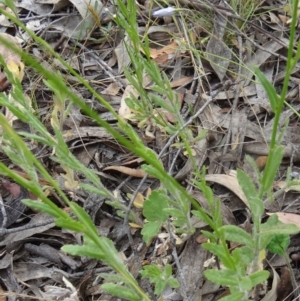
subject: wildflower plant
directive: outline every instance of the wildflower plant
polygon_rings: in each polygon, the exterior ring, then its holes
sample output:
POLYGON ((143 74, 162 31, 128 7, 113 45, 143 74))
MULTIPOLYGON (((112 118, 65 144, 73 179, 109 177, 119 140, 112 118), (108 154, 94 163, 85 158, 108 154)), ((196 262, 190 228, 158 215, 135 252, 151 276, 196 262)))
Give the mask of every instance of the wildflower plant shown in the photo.
MULTIPOLYGON (((101 287, 108 293, 127 300, 150 301, 150 297, 140 286, 138 282, 127 269, 112 241, 105 237, 100 236, 89 215, 76 203, 70 200, 40 162, 29 149, 23 139, 28 138, 53 148, 52 159, 68 169, 81 172, 88 180, 90 184, 78 183, 81 188, 116 201, 112 193, 105 188, 95 173, 81 164, 71 152, 65 142, 61 131, 63 119, 66 113, 65 100, 68 98, 122 144, 146 162, 142 168, 149 175, 159 179, 162 188, 152 192, 143 205, 143 214, 147 221, 142 230, 143 239, 148 245, 167 222, 171 221, 174 231, 178 234, 192 235, 195 230, 191 222, 192 214, 208 224, 212 231, 202 231, 209 241, 202 245, 217 257, 221 264, 221 270, 209 269, 204 272, 205 277, 213 282, 229 288, 231 294, 219 300, 226 301, 245 301, 249 299, 253 289, 269 277, 269 272, 264 269, 263 261, 267 250, 282 253, 287 244, 282 245, 279 251, 275 248, 280 235, 287 241, 288 236, 299 231, 298 226, 281 223, 275 214, 262 223, 265 196, 271 193, 272 184, 281 161, 283 151, 277 131, 278 120, 282 110, 290 74, 300 57, 300 45, 293 57, 293 47, 298 1, 295 0, 286 74, 281 95, 277 95, 273 86, 268 82, 260 71, 256 69, 256 74, 267 91, 275 118, 269 155, 265 171, 261 174, 257 174, 259 184, 257 188, 247 173, 241 170, 237 170, 238 181, 248 201, 253 227, 249 233, 239 227, 231 225, 223 225, 222 221, 220 200, 214 197, 212 190, 205 181, 205 168, 200 172, 195 168, 194 184, 204 195, 208 204, 208 209, 202 208, 188 193, 164 168, 157 154, 143 143, 132 126, 118 115, 110 105, 81 77, 53 51, 48 44, 29 30, 15 17, 0 7, 0 12, 29 34, 42 48, 54 57, 100 102, 111 112, 118 122, 116 130, 107 123, 70 89, 59 74, 53 74, 28 54, 0 37, 0 42, 21 56, 24 62, 39 72, 56 97, 51 123, 53 134, 49 133, 33 111, 13 104, 8 96, 1 92, 0 104, 9 108, 16 117, 29 124, 34 130, 34 134, 17 133, 1 113, 0 122, 3 132, 2 148, 12 161, 28 172, 29 180, 24 179, 0 162, 0 173, 12 179, 35 194, 42 201, 22 200, 27 206, 47 213, 53 217, 56 225, 82 234, 83 240, 82 245, 64 245, 62 250, 72 255, 91 257, 102 261, 112 268, 115 273, 100 275, 107 280, 101 287), (45 194, 38 182, 38 172, 48 181, 71 210, 71 215, 64 211, 52 202, 45 194), (236 242, 241 245, 233 250, 229 249, 228 242, 236 242)), ((127 0, 127 6, 119 0, 118 4, 120 10, 115 19, 116 24, 131 38, 127 46, 135 73, 129 69, 125 70, 126 77, 138 92, 141 102, 133 97, 128 100, 128 105, 141 114, 150 111, 155 107, 162 107, 176 115, 177 124, 166 124, 160 118, 156 121, 166 127, 169 134, 178 134, 189 156, 192 157, 192 151, 188 139, 192 133, 186 128, 168 79, 150 59, 148 42, 145 36, 142 40, 137 31, 136 5, 133 0, 127 0), (145 74, 149 75, 155 84, 152 88, 157 94, 148 93, 143 86, 143 78, 145 74), (164 104, 163 95, 169 98, 171 104, 164 104), (140 54, 141 47, 145 55, 140 54)), ((167 265, 162 269, 155 264, 143 267, 141 276, 150 280, 158 297, 168 285, 175 288, 180 284, 172 275, 171 265, 167 265)), ((14 100, 25 103, 20 82, 11 73, 2 59, 2 64, 10 81, 14 87, 12 91, 14 100)), ((154 16, 162 14, 173 14, 176 9, 170 8, 164 11, 157 11, 154 16)), ((12 1, 7 0, 6 4, 15 12, 12 1)))

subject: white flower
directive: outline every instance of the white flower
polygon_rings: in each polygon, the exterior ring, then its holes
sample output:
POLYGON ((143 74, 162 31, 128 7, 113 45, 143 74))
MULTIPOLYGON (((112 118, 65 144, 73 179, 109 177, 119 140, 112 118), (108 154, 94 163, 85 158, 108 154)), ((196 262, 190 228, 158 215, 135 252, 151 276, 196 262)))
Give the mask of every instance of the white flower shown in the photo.
POLYGON ((171 16, 175 13, 176 9, 173 7, 168 7, 166 8, 160 9, 156 11, 153 12, 152 15, 154 18, 161 17, 171 16))

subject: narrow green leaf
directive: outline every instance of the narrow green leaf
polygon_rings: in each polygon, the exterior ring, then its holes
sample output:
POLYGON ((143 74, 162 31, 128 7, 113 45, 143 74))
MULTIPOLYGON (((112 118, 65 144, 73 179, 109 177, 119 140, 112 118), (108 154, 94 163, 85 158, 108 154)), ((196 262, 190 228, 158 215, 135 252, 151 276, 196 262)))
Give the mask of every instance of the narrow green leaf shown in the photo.
POLYGON ((209 239, 211 243, 216 243, 218 239, 218 238, 214 233, 204 230, 200 231, 209 239))
POLYGON ((215 243, 204 243, 203 242, 202 247, 208 250, 212 253, 217 256, 224 265, 227 268, 231 269, 232 267, 232 262, 230 256, 230 254, 228 254, 222 245, 219 245, 215 243))
POLYGON ((235 260, 235 262, 242 264, 244 266, 246 266, 250 264, 254 259, 254 255, 253 248, 248 248, 250 247, 242 246, 244 247, 237 248, 233 250, 231 254, 235 260))
POLYGON ((55 205, 53 204, 56 207, 50 207, 49 205, 42 202, 35 201, 28 199, 23 199, 22 202, 23 203, 27 206, 36 210, 39 211, 47 213, 52 216, 56 218, 61 218, 59 217, 66 218, 68 217, 68 214, 63 211, 55 205))
POLYGON ((121 283, 125 281, 124 280, 122 276, 118 274, 112 273, 100 273, 96 275, 100 277, 101 277, 106 280, 112 282, 117 282, 121 283))
POLYGON ((256 287, 255 286, 262 283, 266 280, 267 280, 270 274, 268 271, 262 270, 263 271, 258 271, 251 274, 249 277, 250 278, 252 283, 252 287, 256 287))
POLYGON ((262 236, 267 235, 286 234, 288 234, 289 235, 298 233, 300 230, 300 228, 297 226, 293 224, 285 224, 281 223, 280 227, 276 226, 265 228, 260 230, 262 231, 260 233, 262 236))
POLYGON ((92 231, 98 235, 97 229, 96 228, 90 217, 84 209, 77 204, 73 202, 71 202, 70 205, 71 210, 75 213, 78 218, 85 226, 89 231, 92 231))
POLYGON ((101 250, 84 245, 81 246, 77 245, 65 245, 60 249, 65 252, 74 256, 83 256, 100 260, 105 260, 105 255, 101 250))
POLYGON ((68 229, 72 231, 78 232, 79 233, 84 231, 85 230, 85 226, 80 222, 76 221, 70 217, 66 218, 58 218, 55 220, 55 224, 59 227, 68 229))
POLYGON ((273 157, 271 164, 267 163, 263 176, 263 184, 262 182, 263 187, 263 191, 264 193, 268 191, 272 186, 277 172, 280 165, 282 161, 284 147, 282 146, 277 146, 272 150, 270 150, 270 154, 272 151, 272 159, 273 157))
POLYGON ((185 218, 186 220, 186 216, 183 211, 180 210, 175 208, 164 208, 163 210, 169 215, 173 217, 178 219, 181 218, 185 218))
POLYGON ((48 139, 44 137, 38 135, 25 132, 18 132, 19 135, 38 142, 44 145, 52 146, 53 145, 53 141, 49 141, 49 137, 48 139))
MULTIPOLYGON (((159 96, 156 95, 152 93, 149 95, 154 102, 161 107, 165 109, 169 112, 172 113, 176 113, 171 105, 159 96)), ((153 86, 150 88, 154 90, 152 91, 160 92, 158 93, 162 92, 162 95, 165 91, 166 90, 157 86, 153 86)))
POLYGON ((252 282, 249 276, 243 276, 245 277, 241 277, 239 281, 239 288, 244 291, 250 291, 252 288, 253 287, 252 282))
POLYGON ((209 269, 211 270, 206 270, 204 273, 205 277, 212 282, 225 286, 236 286, 239 284, 239 280, 236 273, 234 271, 228 270, 215 270, 209 269))
POLYGON ((221 230, 224 235, 224 238, 227 240, 234 242, 240 243, 245 245, 249 247, 250 248, 254 248, 255 244, 255 243, 251 235, 244 230, 236 226, 232 225, 226 225, 219 229, 221 230))
POLYGON ((232 294, 231 294, 218 300, 219 301, 239 301, 244 300, 244 294, 242 293, 237 292, 232 294))
POLYGON ((112 197, 106 189, 99 188, 89 184, 84 183, 80 183, 79 186, 81 188, 87 191, 98 195, 102 197, 112 197))
POLYGON ((243 191, 246 197, 250 207, 251 211, 254 216, 259 217, 263 214, 264 210, 264 208, 262 200, 258 198, 258 193, 253 182, 249 176, 245 172, 238 168, 237 173, 237 177, 239 184, 243 191))
POLYGON ((134 290, 127 287, 111 283, 105 283, 101 285, 101 287, 102 289, 109 294, 116 297, 121 298, 128 300, 135 301, 141 301, 141 298, 134 290))
POLYGON ((201 220, 205 222, 212 227, 213 230, 216 230, 216 227, 214 227, 215 224, 214 223, 210 217, 209 216, 204 210, 203 208, 203 211, 192 210, 193 215, 197 217, 201 220))
MULTIPOLYGON (((154 167, 149 165, 143 164, 142 167, 143 170, 148 174, 158 179, 163 181, 165 175, 158 170, 154 167)), ((153 158, 151 158, 157 160, 157 157, 153 158)))
POLYGON ((255 74, 259 79, 261 83, 266 91, 269 99, 272 110, 275 113, 277 110, 277 106, 279 102, 279 96, 278 96, 274 87, 268 80, 262 72, 256 67, 254 68, 255 74))

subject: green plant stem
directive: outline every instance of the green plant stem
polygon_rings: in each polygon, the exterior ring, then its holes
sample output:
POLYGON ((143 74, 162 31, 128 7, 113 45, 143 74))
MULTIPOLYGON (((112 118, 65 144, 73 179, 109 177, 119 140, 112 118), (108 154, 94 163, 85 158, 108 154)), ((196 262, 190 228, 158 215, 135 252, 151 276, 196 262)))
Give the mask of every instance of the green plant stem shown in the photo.
MULTIPOLYGON (((254 272, 258 271, 259 266, 259 262, 260 244, 260 222, 255 222, 254 224, 253 231, 253 235, 255 243, 254 258, 253 262, 252 263, 252 269, 251 267, 252 272, 254 272)), ((261 220, 261 217, 260 218, 261 220)))
MULTIPOLYGON (((144 292, 140 287, 134 278, 131 273, 130 273, 119 264, 119 261, 110 261, 110 266, 118 273, 123 276, 123 278, 127 280, 128 282, 142 298, 142 300, 147 301, 151 301, 151 300, 144 292)), ((105 240, 100 243, 99 239, 99 235, 97 232, 95 227, 89 227, 88 226, 88 223, 84 223, 87 228, 85 231, 85 234, 96 243, 100 250, 105 254, 106 258, 111 258, 111 254, 107 251, 111 249, 109 245, 105 246, 106 241, 105 240)))
POLYGON ((269 148, 270 148, 269 154, 266 165, 264 174, 263 175, 261 188, 259 194, 261 200, 266 191, 265 186, 268 171, 269 167, 272 163, 273 159, 273 152, 276 146, 277 142, 276 140, 280 115, 282 111, 285 99, 287 93, 288 85, 291 73, 297 62, 297 54, 295 60, 293 60, 293 55, 294 41, 296 24, 297 20, 298 4, 298 0, 294 0, 294 3, 292 19, 290 35, 288 52, 286 72, 282 89, 276 111, 275 112, 274 120, 271 138, 270 144, 269 148))
POLYGON ((285 251, 283 255, 287 265, 290 275, 293 288, 294 292, 294 296, 298 296, 293 300, 299 300, 299 288, 293 272, 293 270, 290 263, 290 260, 286 252, 285 251))

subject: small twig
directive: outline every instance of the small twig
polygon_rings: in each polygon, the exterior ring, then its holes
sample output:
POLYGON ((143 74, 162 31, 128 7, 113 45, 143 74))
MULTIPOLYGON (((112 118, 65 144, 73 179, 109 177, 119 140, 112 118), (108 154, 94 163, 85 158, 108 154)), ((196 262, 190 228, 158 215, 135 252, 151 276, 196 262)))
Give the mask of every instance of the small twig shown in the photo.
POLYGON ((169 168, 168 173, 171 175, 177 159, 180 154, 181 153, 183 148, 181 146, 177 151, 172 160, 171 164, 169 168))
POLYGON ((32 20, 47 18, 63 17, 78 16, 80 15, 77 13, 69 14, 71 13, 61 13, 55 14, 49 13, 51 14, 37 15, 30 17, 20 18, 20 21, 25 22, 31 20, 32 20))
POLYGON ((300 198, 299 196, 298 198, 297 198, 292 202, 285 208, 281 210, 281 212, 285 212, 295 204, 299 202, 300 198))
POLYGON ((124 87, 128 86, 127 85, 127 84, 123 79, 119 78, 118 79, 118 75, 116 75, 114 71, 109 65, 99 58, 99 56, 97 55, 85 46, 77 41, 75 42, 71 41, 71 42, 73 45, 77 45, 82 49, 86 51, 86 54, 90 55, 107 74, 113 82, 115 82, 120 89, 124 91, 124 87))
POLYGON ((6 235, 7 234, 14 233, 25 230, 35 228, 44 226, 49 224, 54 223, 54 218, 50 219, 37 223, 33 225, 27 224, 23 226, 18 227, 9 229, 0 228, 0 236, 6 235))
POLYGON ((3 228, 3 229, 6 228, 7 222, 7 215, 5 207, 1 194, 0 195, 0 208, 2 215, 3 220, 0 229, 3 228))
POLYGON ((176 247, 176 240, 171 229, 171 224, 169 219, 168 218, 167 226, 170 237, 170 240, 172 248, 172 255, 174 259, 175 264, 177 268, 178 273, 181 280, 181 284, 180 289, 181 287, 181 293, 184 301, 189 299, 188 298, 187 291, 188 291, 187 286, 183 273, 177 252, 176 247))
POLYGON ((285 252, 283 256, 284 256, 287 266, 288 269, 290 274, 293 290, 294 297, 295 295, 296 297, 292 300, 299 301, 300 299, 299 286, 297 285, 297 281, 296 281, 294 273, 290 263, 290 260, 286 252, 285 252))

